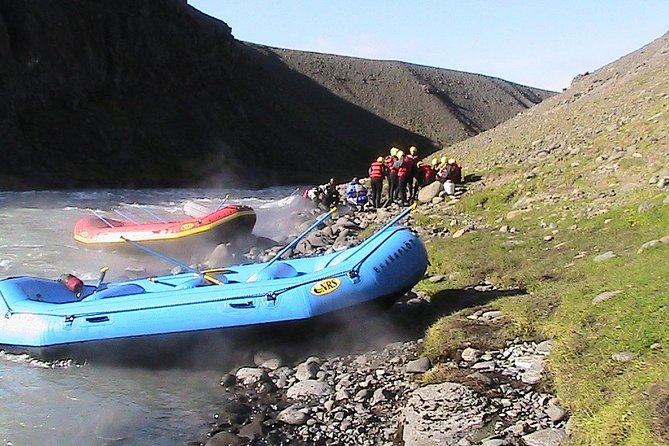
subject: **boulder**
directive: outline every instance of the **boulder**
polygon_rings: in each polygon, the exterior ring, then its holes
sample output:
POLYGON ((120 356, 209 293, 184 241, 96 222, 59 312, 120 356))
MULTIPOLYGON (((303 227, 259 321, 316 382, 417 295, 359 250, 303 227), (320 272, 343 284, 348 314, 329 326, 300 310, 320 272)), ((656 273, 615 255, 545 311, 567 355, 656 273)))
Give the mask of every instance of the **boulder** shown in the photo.
POLYGON ((442 184, 438 181, 434 181, 434 182, 420 189, 418 196, 418 200, 422 203, 427 203, 432 202, 433 198, 437 197, 442 188, 442 184))

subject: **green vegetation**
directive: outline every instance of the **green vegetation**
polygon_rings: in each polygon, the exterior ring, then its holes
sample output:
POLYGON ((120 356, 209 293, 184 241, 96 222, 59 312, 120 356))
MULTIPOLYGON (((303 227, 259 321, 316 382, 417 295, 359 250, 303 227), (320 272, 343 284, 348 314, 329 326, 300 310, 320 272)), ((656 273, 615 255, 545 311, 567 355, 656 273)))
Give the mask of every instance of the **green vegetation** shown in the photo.
MULTIPOLYGON (((424 281, 419 285, 436 303, 457 296, 457 290, 488 280, 503 291, 508 290, 507 296, 470 306, 440 319, 426 333, 423 353, 439 364, 468 346, 485 349, 498 347, 513 339, 553 339, 556 346, 548 361, 554 391, 572 415, 573 443, 591 445, 659 445, 668 440, 669 366, 669 260, 669 245, 658 240, 669 235, 669 206, 663 203, 668 194, 647 187, 619 196, 607 195, 604 182, 590 186, 603 192, 594 200, 582 199, 555 189, 541 199, 524 201, 514 209, 519 199, 536 196, 547 185, 542 181, 530 181, 496 170, 484 179, 491 186, 468 192, 455 206, 443 208, 442 222, 455 215, 466 215, 468 219, 483 222, 486 228, 467 232, 460 238, 433 239, 428 242, 431 264, 428 274, 444 274, 452 280, 435 284, 424 281), (503 321, 496 325, 480 325, 465 317, 481 309, 503 311, 503 321), (606 291, 618 292, 610 298, 595 304, 592 299, 606 291), (595 256, 610 251, 616 256, 596 263, 595 256), (631 352, 631 360, 623 361, 614 359, 616 353, 631 352)), ((437 365, 424 379, 433 382, 453 378, 447 370, 437 365)), ((433 222, 436 214, 429 217, 417 215, 416 221, 433 222)))

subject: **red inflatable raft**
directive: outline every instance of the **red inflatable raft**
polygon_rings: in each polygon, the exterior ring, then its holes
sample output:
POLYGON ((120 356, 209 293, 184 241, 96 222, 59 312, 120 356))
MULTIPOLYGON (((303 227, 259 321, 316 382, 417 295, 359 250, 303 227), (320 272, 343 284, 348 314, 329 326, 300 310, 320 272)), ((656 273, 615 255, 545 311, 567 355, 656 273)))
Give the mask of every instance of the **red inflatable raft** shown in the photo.
POLYGON ((218 243, 228 240, 233 236, 251 232, 256 222, 256 214, 252 208, 237 204, 229 204, 206 214, 195 216, 185 216, 182 220, 172 221, 161 221, 145 223, 107 218, 99 215, 83 218, 76 222, 74 228, 74 239, 88 245, 95 245, 102 246, 107 245, 114 246, 126 243, 127 240, 151 244, 155 242, 166 242, 204 238, 208 241, 218 243))

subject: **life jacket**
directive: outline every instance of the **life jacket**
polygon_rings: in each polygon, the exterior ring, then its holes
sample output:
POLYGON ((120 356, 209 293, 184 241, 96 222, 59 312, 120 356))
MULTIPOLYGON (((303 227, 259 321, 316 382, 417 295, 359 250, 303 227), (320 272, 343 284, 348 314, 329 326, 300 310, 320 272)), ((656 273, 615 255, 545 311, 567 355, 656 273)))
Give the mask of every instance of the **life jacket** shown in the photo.
POLYGON ((369 169, 369 173, 370 179, 375 179, 384 177, 383 176, 383 170, 384 164, 380 162, 376 161, 372 162, 369 169))
POLYGON ((424 179, 426 184, 429 183, 433 182, 435 178, 435 172, 432 168, 430 164, 424 163, 421 167, 423 171, 424 179))
POLYGON ((405 160, 407 160, 411 163, 409 169, 409 174, 413 173, 416 169, 415 168, 418 161, 418 159, 417 155, 407 154, 409 155, 405 155, 405 160))
POLYGON ((68 274, 62 274, 58 280, 60 282, 64 284, 67 289, 75 294, 77 298, 81 298, 81 293, 84 287, 83 281, 77 277, 71 274, 67 273, 68 274))
POLYGON ((413 171, 414 164, 414 160, 413 159, 408 157, 409 156, 405 156, 403 163, 398 172, 398 176, 402 178, 406 178, 412 175, 413 171), (403 169, 403 172, 399 172, 402 171, 403 169))
POLYGON ((388 169, 389 174, 392 173, 397 173, 397 169, 395 167, 395 163, 397 160, 396 156, 388 155, 385 159, 385 163, 388 169))

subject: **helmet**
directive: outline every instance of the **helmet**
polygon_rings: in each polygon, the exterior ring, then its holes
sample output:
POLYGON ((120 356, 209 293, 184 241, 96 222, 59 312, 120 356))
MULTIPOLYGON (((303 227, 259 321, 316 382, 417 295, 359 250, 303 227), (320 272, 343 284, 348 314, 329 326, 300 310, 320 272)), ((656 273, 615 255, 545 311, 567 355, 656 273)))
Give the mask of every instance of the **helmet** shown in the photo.
POLYGON ((385 159, 381 156, 379 156, 376 161, 379 162, 383 162, 384 160, 385 159))
POLYGON ((456 162, 456 160, 452 158, 448 160, 448 164, 455 164, 456 162))
POLYGON ((431 165, 434 166, 436 166, 438 162, 437 158, 433 158, 431 161, 431 165))
POLYGON ((397 158, 400 158, 404 156, 404 152, 400 150, 396 153, 397 158))
POLYGON ((417 148, 415 146, 411 146, 409 150, 410 153, 412 154, 416 154, 417 152, 417 148))
POLYGON ((418 161, 416 165, 419 167, 420 167, 424 164, 423 163, 422 161, 418 161))
POLYGON ((446 156, 442 156, 440 162, 441 160, 442 165, 443 164, 447 163, 447 158, 446 156))
POLYGON ((391 147, 390 152, 390 153, 392 156, 396 156, 396 155, 399 150, 399 149, 395 147, 391 147))

